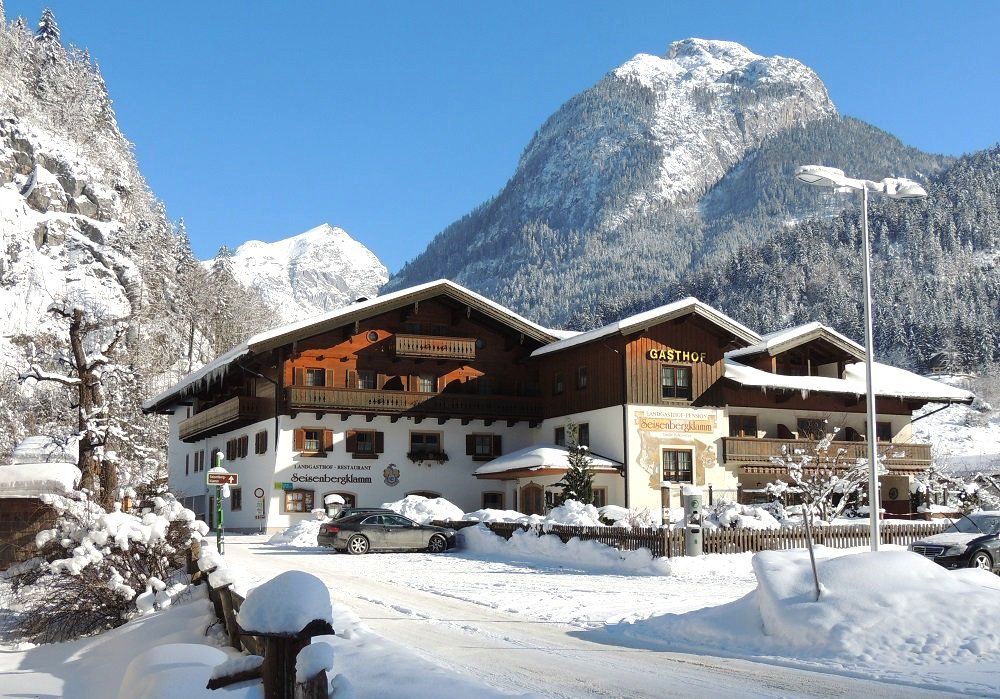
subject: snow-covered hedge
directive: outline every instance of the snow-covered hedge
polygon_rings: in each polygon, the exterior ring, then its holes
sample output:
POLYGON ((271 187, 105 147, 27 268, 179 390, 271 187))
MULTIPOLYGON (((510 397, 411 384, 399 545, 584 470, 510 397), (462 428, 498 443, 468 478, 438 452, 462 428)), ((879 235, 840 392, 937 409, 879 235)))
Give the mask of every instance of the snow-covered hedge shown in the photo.
POLYGON ((154 498, 150 506, 139 515, 119 511, 106 512, 79 492, 67 496, 46 494, 42 499, 58 511, 57 527, 39 532, 36 537, 39 558, 31 566, 24 566, 11 579, 20 596, 14 624, 17 635, 36 641, 62 640, 118 626, 133 616, 169 606, 186 585, 177 575, 191 543, 208 533, 207 526, 169 494, 154 498))

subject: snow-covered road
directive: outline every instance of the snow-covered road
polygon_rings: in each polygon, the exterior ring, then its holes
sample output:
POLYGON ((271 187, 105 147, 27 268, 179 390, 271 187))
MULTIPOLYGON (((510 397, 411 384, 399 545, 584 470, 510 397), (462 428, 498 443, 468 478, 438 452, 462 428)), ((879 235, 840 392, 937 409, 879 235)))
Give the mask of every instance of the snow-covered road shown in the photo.
POLYGON ((427 659, 511 693, 548 697, 733 697, 906 697, 943 696, 931 691, 746 661, 598 644, 579 637, 580 633, 614 621, 644 618, 654 613, 679 612, 740 598, 755 585, 741 566, 722 565, 716 570, 685 570, 682 564, 671 576, 604 575, 484 558, 458 553, 436 556, 425 554, 386 554, 352 557, 317 549, 272 546, 259 537, 229 537, 226 557, 230 565, 261 581, 290 569, 305 570, 325 580, 334 600, 350 606, 373 631, 406 646, 427 659))

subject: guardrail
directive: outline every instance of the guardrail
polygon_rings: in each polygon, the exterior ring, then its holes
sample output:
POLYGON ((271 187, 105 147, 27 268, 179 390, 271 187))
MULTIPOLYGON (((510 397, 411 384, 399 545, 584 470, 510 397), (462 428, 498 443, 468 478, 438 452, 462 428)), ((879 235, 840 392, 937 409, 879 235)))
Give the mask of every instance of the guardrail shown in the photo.
POLYGON ((234 422, 245 421, 249 422, 256 421, 261 414, 261 403, 258 398, 246 396, 237 396, 202 411, 182 421, 179 425, 179 438, 183 441, 204 436, 211 431, 223 428, 229 429, 234 422))
POLYGON ((466 338, 401 334, 395 334, 394 355, 401 357, 407 357, 474 360, 476 356, 476 338, 466 338))
MULTIPOLYGON (((771 458, 781 456, 783 451, 802 450, 808 454, 813 454, 818 442, 813 440, 740 437, 723 437, 723 452, 725 461, 759 462, 770 463, 771 458)), ((887 465, 909 466, 929 466, 931 462, 931 448, 929 444, 913 443, 878 442, 877 449, 886 461, 887 465)), ((833 441, 828 452, 829 456, 819 458, 831 458, 843 449, 842 459, 849 461, 867 457, 867 444, 863 442, 833 441)))
POLYGON ((344 410, 364 412, 393 414, 410 412, 445 417, 481 417, 486 416, 497 419, 540 420, 543 414, 540 399, 514 396, 495 396, 345 388, 321 387, 292 387, 287 389, 289 407, 294 410, 310 411, 315 410, 344 410))

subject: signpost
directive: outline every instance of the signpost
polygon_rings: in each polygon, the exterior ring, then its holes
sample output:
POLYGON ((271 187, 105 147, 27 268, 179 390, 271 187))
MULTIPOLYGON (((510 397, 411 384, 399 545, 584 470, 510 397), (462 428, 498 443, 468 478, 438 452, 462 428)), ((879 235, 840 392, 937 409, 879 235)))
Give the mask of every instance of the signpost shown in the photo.
POLYGON ((260 533, 264 534, 264 527, 266 518, 264 500, 265 492, 263 488, 258 487, 254 491, 254 495, 257 499, 256 508, 256 519, 260 521, 260 533))
POLYGON ((223 456, 221 452, 215 452, 215 465, 207 473, 207 484, 216 486, 217 551, 224 556, 224 549, 223 508, 222 504, 223 486, 236 486, 239 482, 238 474, 227 472, 222 465, 223 456))

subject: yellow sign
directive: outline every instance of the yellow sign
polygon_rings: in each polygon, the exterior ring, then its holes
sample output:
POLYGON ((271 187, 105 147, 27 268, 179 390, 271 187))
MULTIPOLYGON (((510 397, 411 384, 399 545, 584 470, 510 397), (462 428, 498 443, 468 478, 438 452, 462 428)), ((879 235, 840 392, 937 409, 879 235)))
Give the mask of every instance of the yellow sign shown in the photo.
POLYGON ((656 348, 648 350, 647 355, 648 359, 655 360, 659 360, 689 362, 705 362, 707 357, 707 352, 688 351, 684 351, 668 347, 656 349, 656 348))

